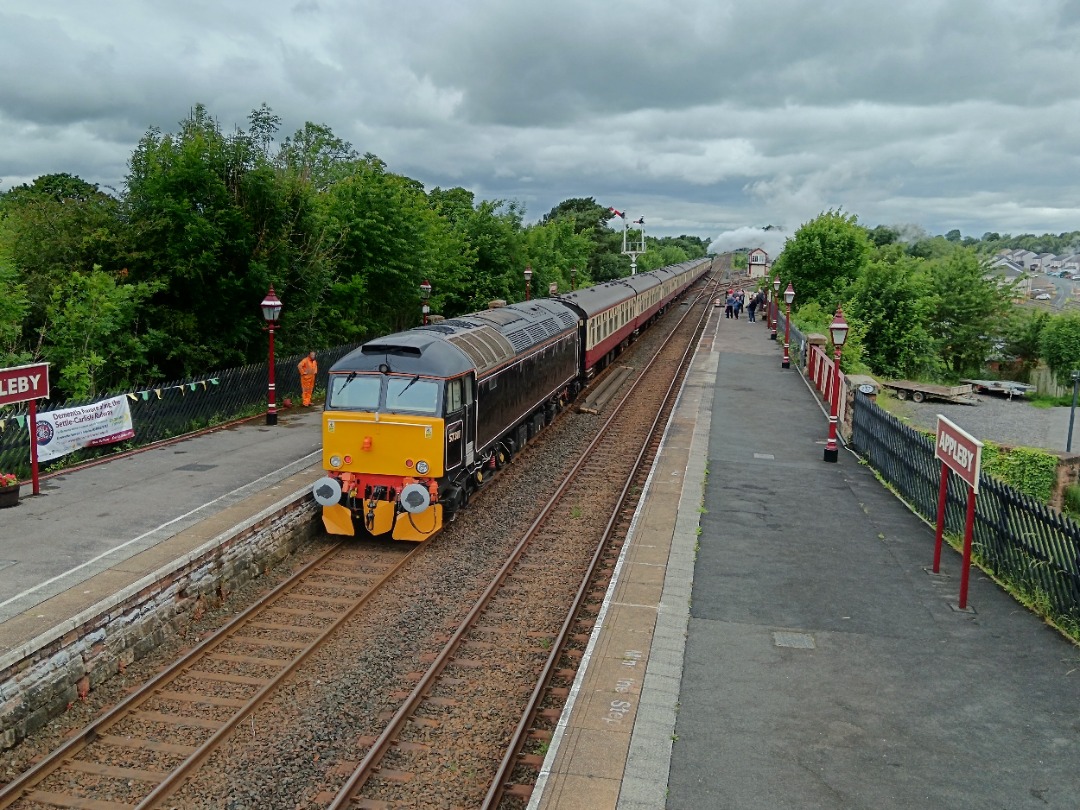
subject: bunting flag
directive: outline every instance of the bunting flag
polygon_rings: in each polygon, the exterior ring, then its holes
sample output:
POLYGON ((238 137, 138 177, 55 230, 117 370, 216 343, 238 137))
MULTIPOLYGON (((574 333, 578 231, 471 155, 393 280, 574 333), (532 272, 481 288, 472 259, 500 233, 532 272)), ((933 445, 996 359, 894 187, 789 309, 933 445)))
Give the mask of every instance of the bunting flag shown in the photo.
POLYGON ((619 217, 625 219, 625 213, 618 210, 613 207, 609 207, 609 211, 613 213, 614 215, 619 217))

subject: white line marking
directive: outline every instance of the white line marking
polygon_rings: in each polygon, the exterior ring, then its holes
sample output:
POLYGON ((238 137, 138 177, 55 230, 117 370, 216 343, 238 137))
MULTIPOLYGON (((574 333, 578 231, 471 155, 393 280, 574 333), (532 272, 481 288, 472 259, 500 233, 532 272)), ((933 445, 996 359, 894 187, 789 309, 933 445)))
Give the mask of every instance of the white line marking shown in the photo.
MULTIPOLYGON (((115 552, 140 541, 173 524, 185 519, 222 500, 235 494, 238 490, 232 490, 152 529, 136 537, 122 543, 66 571, 0 602, 0 609, 59 581, 72 574, 96 563, 115 552)), ((320 449, 248 483, 239 489, 245 489, 322 453, 320 449)))

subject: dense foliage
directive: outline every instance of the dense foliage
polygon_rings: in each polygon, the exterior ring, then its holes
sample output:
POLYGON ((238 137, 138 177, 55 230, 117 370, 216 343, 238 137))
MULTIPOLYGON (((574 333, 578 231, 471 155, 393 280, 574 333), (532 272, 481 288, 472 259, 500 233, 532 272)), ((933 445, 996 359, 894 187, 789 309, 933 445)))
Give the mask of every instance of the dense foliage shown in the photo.
MULTIPOLYGON (((375 155, 360 154, 326 127, 310 123, 279 142, 280 119, 265 105, 250 114, 247 129, 226 133, 201 105, 170 134, 151 128, 133 150, 124 188, 113 195, 68 174, 48 175, 0 195, 0 366, 50 361, 57 395, 80 397, 265 359, 266 344, 259 304, 271 284, 284 303, 278 346, 283 353, 298 353, 417 325, 421 317, 420 282, 431 282, 431 310, 449 317, 484 308, 492 299, 521 300, 525 294, 523 268, 531 265, 533 295, 544 295, 552 282, 563 290, 629 274, 629 259, 621 253, 624 237, 637 242, 641 235, 592 198, 567 199, 531 226, 524 223, 524 210, 512 200, 478 200, 466 188, 431 188, 393 171, 375 155)), ((642 271, 706 255, 707 242, 696 237, 647 238, 648 251, 637 262, 642 271)))
POLYGON ((1013 305, 1015 290, 987 270, 984 254, 952 233, 940 238, 917 234, 903 242, 900 229, 879 226, 868 230, 859 224, 856 217, 829 210, 799 228, 787 242, 772 271, 785 284, 791 281, 796 291, 794 318, 805 328, 825 333, 837 307, 841 307, 851 328, 841 364, 847 371, 869 371, 884 377, 945 381, 984 375, 987 360, 1011 348, 1032 364, 1044 350, 1053 318, 1020 314, 1013 305))

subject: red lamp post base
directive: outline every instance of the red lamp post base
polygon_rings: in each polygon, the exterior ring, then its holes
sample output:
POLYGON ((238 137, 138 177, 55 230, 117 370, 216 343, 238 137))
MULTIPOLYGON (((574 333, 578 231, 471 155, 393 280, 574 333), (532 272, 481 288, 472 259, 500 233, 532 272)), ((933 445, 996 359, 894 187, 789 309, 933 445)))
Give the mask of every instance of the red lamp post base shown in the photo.
POLYGON ((824 451, 824 462, 836 463, 838 460, 838 449, 826 447, 824 451))
POLYGON ((269 426, 277 425, 278 421, 276 412, 268 412, 266 415, 266 425, 269 426))

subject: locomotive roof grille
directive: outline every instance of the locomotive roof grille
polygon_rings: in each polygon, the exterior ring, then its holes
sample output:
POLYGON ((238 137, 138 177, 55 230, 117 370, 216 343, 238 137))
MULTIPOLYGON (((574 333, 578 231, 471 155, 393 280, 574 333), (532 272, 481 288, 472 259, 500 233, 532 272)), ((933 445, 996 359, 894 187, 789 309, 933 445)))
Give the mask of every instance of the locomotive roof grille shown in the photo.
POLYGON ((512 358, 516 353, 510 342, 491 327, 471 325, 471 331, 447 337, 448 341, 463 351, 474 363, 478 372, 482 372, 512 358))

